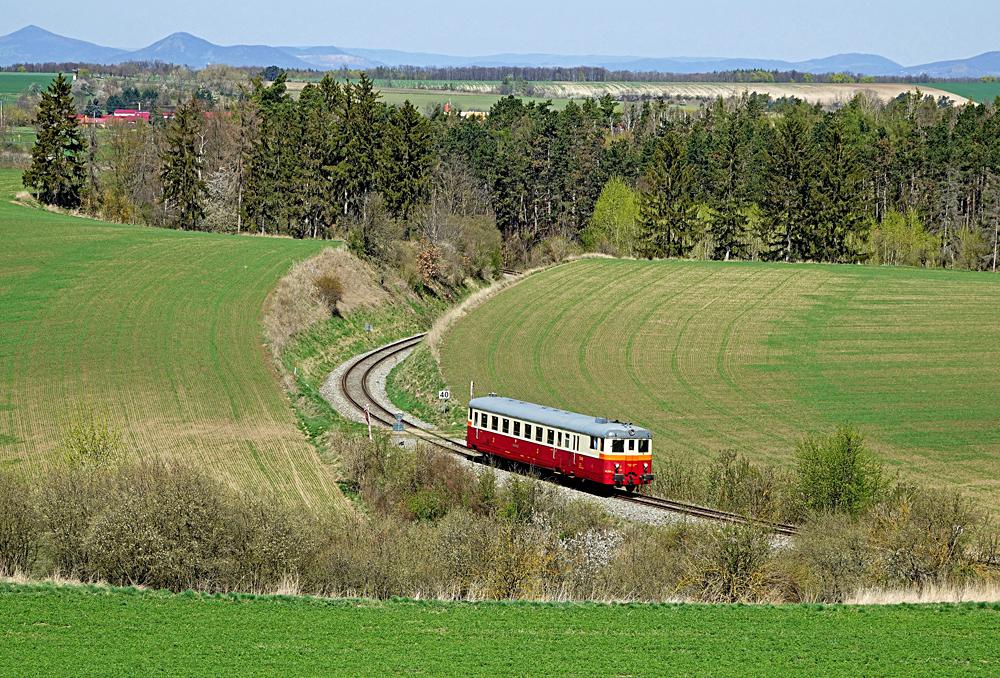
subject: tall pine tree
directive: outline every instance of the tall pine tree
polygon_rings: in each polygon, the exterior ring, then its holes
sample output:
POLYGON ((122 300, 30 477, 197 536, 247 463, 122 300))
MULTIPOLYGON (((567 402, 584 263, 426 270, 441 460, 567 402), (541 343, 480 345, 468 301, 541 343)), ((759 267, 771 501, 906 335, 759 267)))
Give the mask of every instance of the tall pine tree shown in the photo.
POLYGON ((653 160, 643 179, 643 189, 640 199, 639 238, 638 253, 646 258, 681 257, 689 253, 694 243, 693 233, 696 223, 696 209, 691 200, 692 171, 686 160, 686 150, 676 132, 668 132, 660 141, 653 160))
POLYGON ((32 164, 23 174, 23 184, 40 202, 65 208, 76 208, 81 204, 83 187, 86 179, 85 157, 85 145, 75 116, 76 112, 69 82, 60 72, 42 95, 36 120, 37 130, 37 139, 32 149, 32 164))
POLYGON ((386 130, 380 161, 381 174, 379 184, 389 210, 394 216, 407 220, 415 207, 428 199, 430 190, 430 171, 432 163, 432 140, 430 124, 407 99, 402 107, 392 110, 386 130))
POLYGON ((208 188, 202 176, 203 160, 199 152, 198 139, 200 124, 200 112, 197 102, 193 99, 178 108, 174 118, 169 124, 166 137, 167 144, 161 164, 160 177, 163 188, 163 203, 168 219, 173 226, 183 229, 197 229, 205 216, 204 204, 208 188))

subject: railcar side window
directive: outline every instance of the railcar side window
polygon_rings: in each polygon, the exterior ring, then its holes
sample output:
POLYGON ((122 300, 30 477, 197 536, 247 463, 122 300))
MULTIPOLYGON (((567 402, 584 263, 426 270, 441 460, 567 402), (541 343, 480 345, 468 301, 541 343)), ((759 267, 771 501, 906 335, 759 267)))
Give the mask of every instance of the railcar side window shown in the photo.
POLYGON ((540 426, 535 426, 535 440, 538 442, 542 442, 543 438, 543 428, 540 426))
POLYGON ((618 453, 624 452, 624 440, 617 439, 612 441, 612 448, 611 452, 618 453))
POLYGON ((649 439, 643 439, 639 441, 639 446, 638 451, 641 453, 649 453, 649 439))
POLYGON ((598 445, 597 438, 593 436, 590 436, 590 449, 592 450, 596 450, 598 449, 598 445))
POLYGON ((525 438, 530 440, 532 436, 532 425, 530 424, 525 424, 524 429, 524 436, 525 438))
POLYGON ((504 433, 508 433, 510 421, 506 418, 502 418, 502 432, 504 433))
POLYGON ((520 422, 515 421, 513 424, 513 435, 516 436, 520 436, 520 422))
POLYGON ((496 416, 492 416, 491 419, 491 427, 493 431, 497 431, 499 430, 498 421, 498 417, 496 416))
POLYGON ((554 445, 555 433, 553 429, 547 429, 547 445, 554 445))

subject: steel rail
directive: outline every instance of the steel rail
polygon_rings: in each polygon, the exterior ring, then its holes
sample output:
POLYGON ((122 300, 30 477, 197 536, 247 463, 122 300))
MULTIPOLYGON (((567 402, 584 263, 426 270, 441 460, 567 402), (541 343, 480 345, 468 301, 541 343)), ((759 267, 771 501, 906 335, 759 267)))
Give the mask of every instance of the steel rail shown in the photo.
MULTIPOLYGON (((357 360, 346 369, 341 377, 341 389, 346 399, 362 414, 367 403, 369 415, 374 421, 391 428, 396 421, 396 415, 381 405, 371 393, 368 383, 369 377, 374 370, 400 353, 414 347, 423 340, 425 334, 418 334, 391 343, 377 349, 357 360), (352 379, 356 379, 360 388, 360 397, 352 384, 352 379)), ((664 511, 730 524, 756 525, 777 534, 788 536, 797 534, 798 528, 794 525, 768 521, 710 508, 691 503, 629 492, 617 489, 608 493, 601 485, 593 488, 573 488, 598 496, 606 496, 664 511)), ((482 462, 486 460, 486 455, 468 449, 463 443, 433 431, 429 431, 403 416, 402 422, 413 435, 431 444, 474 461, 482 462)), ((556 478, 552 476, 551 481, 556 483, 556 478)))

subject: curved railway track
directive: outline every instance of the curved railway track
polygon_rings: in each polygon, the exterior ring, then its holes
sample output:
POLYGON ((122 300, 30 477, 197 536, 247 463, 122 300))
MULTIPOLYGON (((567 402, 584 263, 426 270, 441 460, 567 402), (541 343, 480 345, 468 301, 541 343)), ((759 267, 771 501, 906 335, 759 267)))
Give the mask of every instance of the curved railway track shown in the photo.
MULTIPOLYGON (((414 347, 421 342, 425 334, 417 334, 380 347, 352 363, 343 373, 340 380, 341 390, 344 396, 359 413, 365 412, 366 407, 373 422, 390 427, 396 422, 396 415, 381 405, 371 392, 368 378, 374 370, 404 351, 414 347)), ((788 536, 796 534, 798 530, 794 525, 765 521, 685 502, 638 494, 627 493, 623 490, 606 490, 598 486, 573 485, 574 489, 601 496, 610 496, 616 499, 670 512, 728 524, 751 524, 766 528, 776 534, 788 536)), ((468 449, 463 442, 426 429, 404 416, 402 422, 411 435, 437 447, 470 460, 482 463, 487 461, 485 455, 468 449)), ((553 473, 545 479, 556 483, 563 477, 553 473)))

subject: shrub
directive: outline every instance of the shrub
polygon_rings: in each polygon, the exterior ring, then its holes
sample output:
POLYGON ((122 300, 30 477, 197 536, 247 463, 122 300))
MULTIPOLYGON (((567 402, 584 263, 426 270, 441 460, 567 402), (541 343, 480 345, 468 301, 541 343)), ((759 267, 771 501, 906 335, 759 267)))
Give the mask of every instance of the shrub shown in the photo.
POLYGON ((639 202, 637 193, 622 178, 614 177, 605 184, 595 205, 593 213, 587 226, 580 236, 585 248, 592 251, 603 251, 623 256, 631 256, 635 254, 639 233, 639 202))
POLYGON ((829 437, 808 437, 801 441, 798 447, 798 470, 799 489, 806 507, 816 511, 844 512, 855 515, 872 506, 881 496, 885 487, 881 465, 866 449, 863 438, 859 432, 844 425, 829 437))
POLYGON ((41 537, 41 525, 35 502, 30 498, 28 485, 13 476, 0 476, 0 575, 10 575, 30 572, 37 556, 41 537))
POLYGON ((871 516, 872 532, 870 548, 877 559, 877 582, 884 585, 920 585, 953 581, 972 575, 975 564, 975 526, 984 523, 983 518, 970 502, 956 492, 933 490, 916 491, 908 489, 897 492, 892 498, 876 507, 871 516))
POLYGON ((762 528, 740 525, 721 528, 710 528, 706 538, 702 539, 690 552, 686 567, 685 580, 690 593, 706 602, 762 602, 775 597, 771 564, 772 555, 771 534, 762 528))
POLYGON ((859 590, 869 585, 874 560, 869 545, 869 532, 857 518, 842 514, 826 514, 818 516, 802 525, 791 546, 789 557, 784 566, 790 578, 796 581, 796 599, 803 602, 842 602, 859 590))
POLYGON ((86 466, 113 466, 121 463, 124 457, 124 449, 121 432, 115 430, 105 421, 99 420, 92 415, 84 415, 64 433, 62 443, 66 458, 71 465, 86 466))
POLYGON ((791 500, 786 490, 789 484, 788 479, 773 467, 756 465, 732 450, 719 455, 709 467, 707 477, 708 493, 707 498, 710 505, 728 511, 770 519, 782 519, 792 513, 791 500))
POLYGON ((339 314, 338 307, 339 302, 343 299, 344 291, 343 285, 339 277, 333 274, 326 274, 316 279, 314 283, 316 290, 325 306, 329 309, 330 313, 335 316, 339 314))

